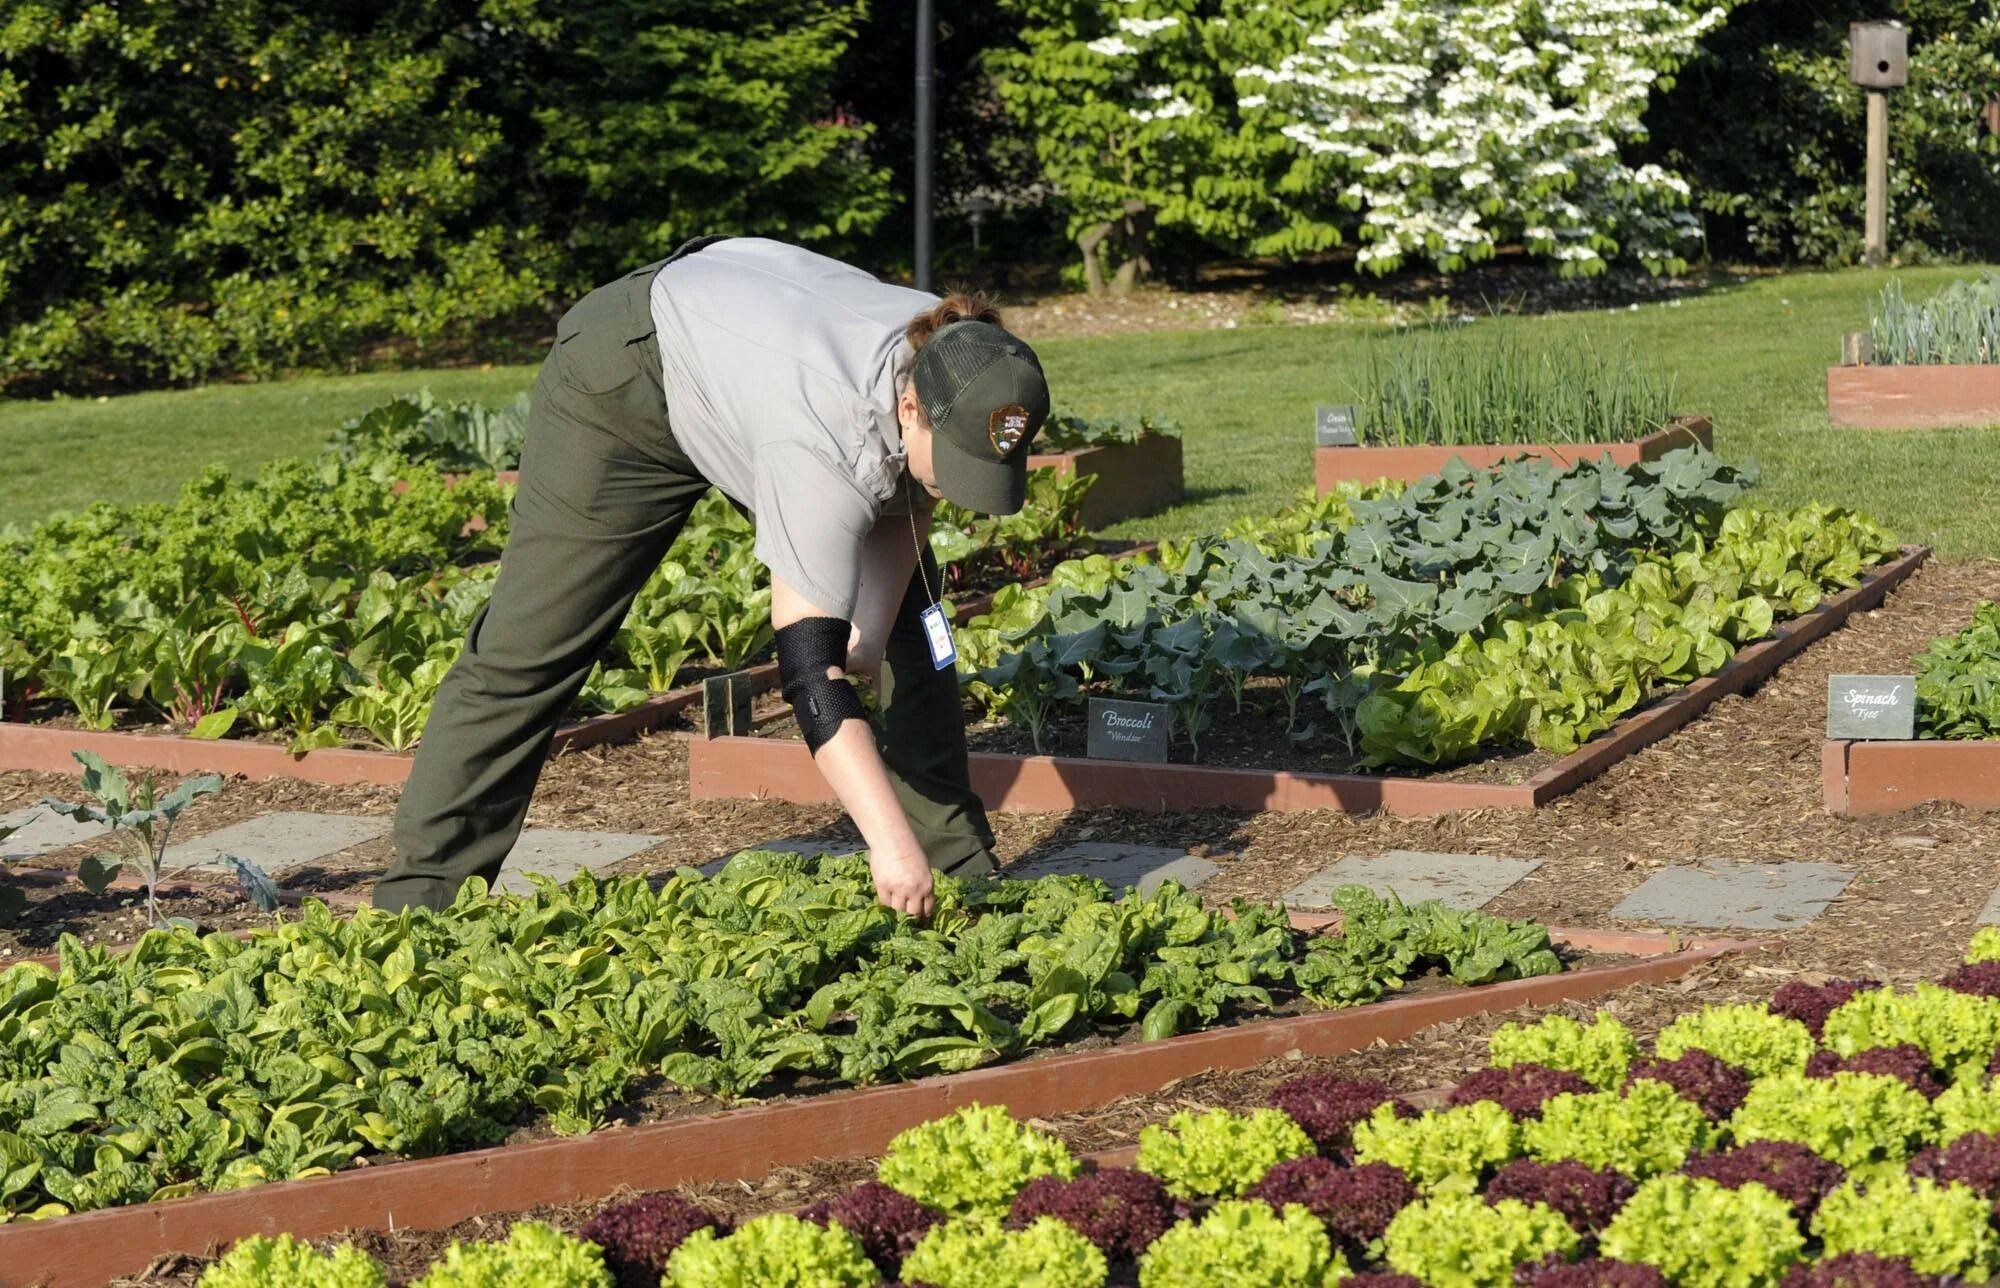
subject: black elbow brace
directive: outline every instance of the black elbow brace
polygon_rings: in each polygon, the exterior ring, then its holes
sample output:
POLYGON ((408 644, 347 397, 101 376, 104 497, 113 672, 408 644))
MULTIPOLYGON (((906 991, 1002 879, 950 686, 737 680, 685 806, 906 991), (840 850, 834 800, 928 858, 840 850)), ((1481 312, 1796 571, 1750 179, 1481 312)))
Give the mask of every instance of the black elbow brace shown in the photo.
POLYGON ((775 632, 775 642, 783 694, 792 706, 810 752, 815 753, 838 733, 840 726, 849 719, 867 719, 865 710, 848 680, 828 678, 827 668, 845 668, 851 625, 843 620, 821 617, 807 617, 775 632))

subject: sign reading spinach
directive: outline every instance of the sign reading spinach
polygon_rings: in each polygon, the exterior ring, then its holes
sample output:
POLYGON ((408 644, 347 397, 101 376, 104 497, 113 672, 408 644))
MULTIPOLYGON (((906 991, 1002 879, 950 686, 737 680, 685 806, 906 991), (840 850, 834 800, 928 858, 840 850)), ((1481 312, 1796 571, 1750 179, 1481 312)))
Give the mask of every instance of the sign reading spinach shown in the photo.
POLYGON ((1914 676, 1876 676, 1834 675, 1829 677, 1827 732, 1828 739, 1881 740, 1907 740, 1914 739, 1917 701, 1916 684, 1914 676))

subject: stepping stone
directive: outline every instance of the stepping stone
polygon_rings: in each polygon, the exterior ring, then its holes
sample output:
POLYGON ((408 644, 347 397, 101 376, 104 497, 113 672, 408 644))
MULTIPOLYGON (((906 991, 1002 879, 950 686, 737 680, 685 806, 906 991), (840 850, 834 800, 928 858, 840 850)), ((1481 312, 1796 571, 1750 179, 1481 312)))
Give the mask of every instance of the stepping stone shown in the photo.
POLYGON ((255 863, 274 877, 388 833, 393 821, 387 816, 366 817, 300 812, 278 812, 239 822, 185 843, 170 846, 164 857, 163 869, 173 871, 194 869, 223 870, 219 859, 230 853, 255 863))
POLYGON ((564 883, 583 870, 597 874, 622 861, 663 844, 666 838, 648 835, 549 829, 524 830, 500 869, 498 889, 515 894, 532 894, 534 887, 527 874, 540 874, 564 883))
POLYGON ((1612 916, 1673 925, 1770 930, 1794 928, 1811 922, 1843 891, 1853 878, 1852 871, 1833 864, 1800 862, 1754 863, 1705 858, 1692 865, 1671 867, 1654 875, 1612 910, 1612 916))
POLYGON ((0 842, 0 862, 10 862, 35 856, 73 844, 109 837, 109 832, 103 824, 75 821, 36 806, 30 806, 0 814, 0 829, 17 827, 21 829, 0 842))
POLYGON ((2000 889, 1996 889, 1987 901, 1976 924, 1983 925, 2000 924, 2000 889))
POLYGON ((1097 878, 1116 888, 1136 887, 1141 895, 1148 895, 1164 881, 1172 879, 1189 889, 1196 889, 1219 872, 1219 867, 1208 859, 1174 848, 1099 842, 1085 842, 1072 845, 1052 855, 1024 863, 1014 863, 1003 868, 1002 875, 1025 879, 1061 874, 1077 874, 1097 878))
POLYGON ((1285 894, 1284 903, 1299 908, 1329 908, 1334 890, 1349 884, 1362 885, 1382 896, 1393 894, 1407 904, 1436 899, 1453 908, 1470 911, 1480 909, 1542 865, 1541 861, 1482 855, 1394 850, 1377 857, 1349 856, 1337 861, 1285 894))

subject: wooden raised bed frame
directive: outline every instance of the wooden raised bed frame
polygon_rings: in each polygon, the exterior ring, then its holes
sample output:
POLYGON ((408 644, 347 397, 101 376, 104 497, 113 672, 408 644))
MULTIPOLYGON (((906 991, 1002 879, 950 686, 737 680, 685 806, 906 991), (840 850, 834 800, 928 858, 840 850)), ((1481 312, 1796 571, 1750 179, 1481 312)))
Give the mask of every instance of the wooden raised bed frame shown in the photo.
POLYGON ((1825 743, 1822 759, 1822 779, 1825 808, 1832 813, 1849 816, 1898 812, 1933 800, 1982 809, 2000 809, 2000 741, 1834 741, 1825 743))
POLYGON ((1129 518, 1152 514, 1184 500, 1183 449, 1179 436, 1149 432, 1131 443, 1115 443, 1057 452, 1033 452, 1028 459, 1029 468, 1052 468, 1059 474, 1092 475, 1096 480, 1082 503, 1080 520, 1087 529, 1099 529, 1129 518))
MULTIPOLYGON (((1030 812, 1109 807, 1159 812, 1213 808, 1283 812, 1319 809, 1424 816, 1469 809, 1533 809, 1562 796, 1627 756, 1682 727, 1723 696, 1745 692, 1770 676, 1780 665, 1845 622, 1851 614, 1877 606, 1928 557, 1928 548, 1906 547, 1898 558, 1873 570, 1862 583, 1825 601, 1815 610, 1780 624, 1771 637, 1742 649, 1720 672, 1672 691, 1521 784, 1440 781, 1384 775, 1332 774, 985 753, 971 755, 972 783, 990 810, 1030 812)), ((799 803, 822 803, 835 799, 800 741, 776 738, 728 737, 694 740, 689 747, 690 794, 694 799, 773 798, 799 803)))
POLYGON ((1833 427, 1887 430, 1913 430, 2000 425, 2000 364, 1889 364, 1828 367, 1826 385, 1829 420, 1833 427))
POLYGON ((1713 424, 1703 416, 1683 416, 1658 431, 1627 442, 1506 445, 1343 446, 1315 448, 1315 480, 1318 493, 1325 494, 1340 482, 1369 483, 1384 478, 1414 481, 1441 470, 1456 457, 1476 469, 1490 468, 1524 455, 1543 457, 1565 467, 1609 454, 1619 466, 1654 461, 1674 450, 1697 443, 1713 449, 1713 424))
POLYGON ((164 1254, 213 1254, 240 1237, 285 1232, 310 1240, 353 1229, 442 1228, 479 1214, 602 1199, 622 1188, 661 1189, 689 1183, 756 1178, 779 1166, 879 1153, 897 1133, 971 1102, 1001 1105, 1023 1118, 1071 1112, 1150 1092, 1195 1073, 1251 1067, 1294 1051, 1329 1057, 1408 1037, 1430 1026, 1474 1015, 1600 996, 1626 987, 1672 980, 1725 954, 1765 947, 1757 941, 1557 930, 1555 936, 1579 950, 1633 954, 1637 961, 1599 965, 1554 976, 1391 999, 1362 1007, 1255 1021, 1155 1042, 1038 1058, 897 1085, 852 1090, 561 1139, 348 1169, 330 1176, 0 1225, 0 1280, 62 1288, 94 1288, 108 1279, 137 1274, 164 1254))

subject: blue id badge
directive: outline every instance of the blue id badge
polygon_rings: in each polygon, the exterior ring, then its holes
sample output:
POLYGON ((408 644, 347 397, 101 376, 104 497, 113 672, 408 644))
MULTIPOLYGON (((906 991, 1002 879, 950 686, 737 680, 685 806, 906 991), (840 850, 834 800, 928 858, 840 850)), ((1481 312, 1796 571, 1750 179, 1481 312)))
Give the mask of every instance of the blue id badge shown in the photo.
POLYGON ((955 665, 958 656, 951 630, 941 606, 934 604, 922 611, 920 617, 935 669, 942 670, 955 665))

